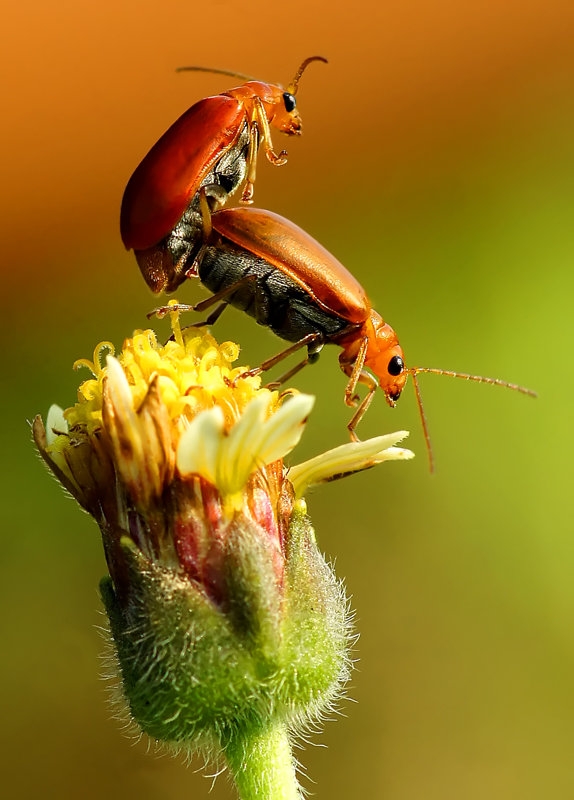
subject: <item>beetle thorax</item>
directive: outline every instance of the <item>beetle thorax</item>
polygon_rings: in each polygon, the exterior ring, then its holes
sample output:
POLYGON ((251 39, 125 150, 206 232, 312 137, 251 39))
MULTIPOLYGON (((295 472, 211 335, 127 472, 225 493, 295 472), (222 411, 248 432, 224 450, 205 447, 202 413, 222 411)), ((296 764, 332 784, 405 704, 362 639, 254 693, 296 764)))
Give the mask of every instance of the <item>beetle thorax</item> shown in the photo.
POLYGON ((232 97, 242 103, 251 100, 256 97, 260 98, 265 103, 276 103, 280 98, 284 90, 277 86, 260 81, 249 81, 239 86, 231 89, 221 94, 232 97))

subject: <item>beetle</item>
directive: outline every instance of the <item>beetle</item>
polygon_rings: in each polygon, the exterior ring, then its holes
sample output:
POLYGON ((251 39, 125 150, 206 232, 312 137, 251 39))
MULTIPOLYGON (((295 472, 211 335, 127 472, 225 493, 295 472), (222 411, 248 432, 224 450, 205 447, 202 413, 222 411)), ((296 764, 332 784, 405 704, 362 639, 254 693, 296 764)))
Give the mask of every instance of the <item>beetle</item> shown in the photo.
POLYGON ((271 137, 271 127, 289 135, 300 135, 302 128, 296 97, 299 81, 306 67, 314 61, 327 62, 322 56, 313 56, 304 60, 287 89, 251 79, 238 73, 199 67, 184 67, 179 70, 203 70, 245 79, 244 84, 218 95, 205 98, 194 104, 171 126, 146 155, 129 180, 123 196, 120 217, 121 236, 126 249, 132 249, 145 280, 154 292, 172 292, 194 270, 194 261, 202 244, 205 217, 224 204, 243 186, 242 203, 251 203, 258 151, 261 144, 269 161, 278 166, 287 162, 287 151, 274 152, 271 137))
POLYGON ((412 376, 432 471, 433 465, 431 444, 416 374, 426 372, 503 386, 536 397, 532 390, 497 379, 425 367, 406 367, 403 351, 393 328, 374 310, 365 290, 353 275, 323 246, 297 225, 273 212, 252 207, 238 207, 216 211, 210 218, 211 227, 198 267, 198 278, 213 295, 194 306, 175 304, 157 309, 149 315, 164 316, 168 312, 193 310, 200 312, 219 304, 202 325, 212 325, 228 304, 242 310, 292 345, 241 376, 261 374, 303 347, 307 347, 307 357, 275 382, 278 386, 308 364, 316 361, 325 343, 342 347, 338 363, 348 379, 344 395, 346 404, 357 408, 347 426, 353 440, 357 440, 356 428, 371 403, 378 384, 383 391, 388 405, 394 407, 402 392, 408 376, 412 376), (356 390, 358 383, 367 386, 367 395, 359 402, 356 390))

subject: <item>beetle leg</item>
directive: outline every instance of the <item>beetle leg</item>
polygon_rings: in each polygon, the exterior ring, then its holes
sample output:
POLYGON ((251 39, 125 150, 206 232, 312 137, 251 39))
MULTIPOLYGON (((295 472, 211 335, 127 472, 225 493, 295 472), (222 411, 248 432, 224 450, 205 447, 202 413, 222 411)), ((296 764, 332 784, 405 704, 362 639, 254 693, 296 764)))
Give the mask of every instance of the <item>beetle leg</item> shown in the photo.
POLYGON ((198 277, 197 259, 194 259, 193 263, 186 267, 186 265, 193 249, 190 244, 173 267, 175 279, 178 285, 183 282, 184 279, 189 278, 194 278, 198 277))
POLYGON ((345 390, 345 401, 348 406, 356 406, 360 398, 355 393, 357 382, 367 386, 368 391, 366 395, 359 405, 347 426, 352 440, 359 441, 358 437, 355 430, 361 420, 368 409, 374 397, 375 392, 377 388, 377 383, 370 373, 363 369, 364 363, 369 342, 366 335, 361 341, 356 357, 351 363, 341 363, 341 367, 344 372, 349 378, 347 386, 345 390))
POLYGON ((211 235, 212 231, 211 214, 211 209, 207 199, 207 195, 205 187, 201 187, 199 193, 199 208, 202 219, 202 232, 204 241, 207 241, 211 235))
POLYGON ((191 305, 185 304, 173 303, 175 304, 161 306, 152 310, 146 314, 147 320, 155 317, 158 319, 162 319, 169 314, 174 312, 181 313, 195 310, 195 307, 191 305))
POLYGON ((250 123, 249 147, 247 157, 247 177, 241 200, 242 204, 252 204, 252 200, 256 175, 257 157, 260 140, 258 124, 254 118, 250 123))
MULTIPOLYGON (((201 263, 210 239, 212 233, 211 210, 208 201, 205 187, 201 187, 199 191, 199 209, 202 221, 202 243, 199 248, 191 265, 185 270, 184 275, 187 278, 198 277, 199 273, 199 267, 201 263)), ((182 267, 189 254, 189 251, 179 260, 178 265, 182 262, 182 267)))
POLYGON ((263 102, 260 97, 254 97, 250 122, 251 134, 249 144, 249 150, 247 159, 248 167, 247 178, 241 201, 245 204, 252 204, 253 188, 255 180, 257 155, 260 144, 263 144, 268 160, 276 166, 283 166, 287 161, 287 150, 281 150, 278 154, 274 153, 269 123, 263 102))
POLYGON ((365 383, 370 386, 370 382, 365 380, 364 376, 370 377, 367 373, 363 371, 363 367, 369 342, 367 337, 363 337, 357 355, 352 364, 341 364, 341 368, 349 378, 345 391, 345 403, 350 407, 356 406, 360 398, 354 393, 358 382, 365 383))
MULTIPOLYGON (((200 322, 194 323, 190 326, 195 328, 206 327, 212 327, 219 318, 223 312, 228 306, 228 303, 222 301, 215 309, 206 319, 200 322)), ((194 310, 198 310, 196 306, 190 308, 194 310)))
POLYGON ((377 387, 377 383, 370 374, 362 370, 358 377, 358 382, 365 384, 368 388, 368 392, 358 407, 352 418, 347 425, 352 441, 360 441, 355 431, 356 428, 368 409, 374 397, 377 387))
MULTIPOLYGON (((169 313, 178 312, 186 312, 190 311, 197 312, 201 312, 222 301, 225 306, 229 303, 224 299, 246 284, 256 280, 256 276, 252 274, 248 274, 243 277, 229 286, 224 288, 202 301, 194 305, 182 304, 174 304, 161 306, 153 310, 146 315, 148 319, 155 317, 162 319, 169 313)), ((223 310, 218 309, 216 319, 220 316, 223 310)), ((207 319, 212 319, 213 315, 207 319)), ((203 325, 207 323, 200 323, 203 325)))
POLYGON ((294 344, 265 361, 258 367, 248 370, 236 377, 236 381, 241 378, 252 377, 256 376, 271 369, 278 363, 304 347, 308 347, 308 354, 306 358, 270 385, 279 385, 301 370, 304 366, 317 360, 320 350, 323 346, 323 335, 319 333, 310 333, 294 344))
POLYGON ((282 385, 288 381, 295 375, 299 373, 303 368, 309 364, 309 357, 307 357, 276 379, 266 384, 264 387, 272 391, 278 389, 282 385))
MULTIPOLYGON (((305 359, 304 359, 289 370, 270 383, 266 384, 266 388, 272 390, 276 389, 288 381, 299 372, 307 365, 316 363, 320 354, 319 349, 308 353, 305 359)), ((319 345, 322 349, 323 344, 319 345)))
POLYGON ((257 97, 254 102, 254 111, 253 109, 254 118, 258 122, 261 132, 261 141, 265 148, 266 155, 269 161, 276 166, 281 166, 287 163, 287 151, 283 150, 277 155, 273 150, 271 135, 268 118, 261 98, 257 97))

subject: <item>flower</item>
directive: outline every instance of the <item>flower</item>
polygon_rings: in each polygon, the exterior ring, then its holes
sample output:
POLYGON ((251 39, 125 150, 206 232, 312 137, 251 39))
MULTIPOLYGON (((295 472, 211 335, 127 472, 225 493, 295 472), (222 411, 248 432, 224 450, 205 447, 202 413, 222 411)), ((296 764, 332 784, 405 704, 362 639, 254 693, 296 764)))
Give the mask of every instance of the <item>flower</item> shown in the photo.
POLYGON ((224 753, 238 780, 248 752, 261 751, 263 733, 271 764, 275 747, 284 753, 290 732, 314 720, 331 707, 348 678, 350 631, 347 603, 341 586, 318 550, 302 497, 307 487, 392 459, 409 458, 412 454, 395 446, 405 433, 345 445, 288 470, 283 461, 299 441, 315 399, 302 393, 269 391, 241 367, 232 367, 240 348, 229 342, 218 345, 208 333, 192 328, 181 330, 174 312, 172 338, 162 346, 152 330, 136 331, 116 358, 111 343, 98 344, 91 361, 80 359, 74 367, 89 367, 93 377, 80 384, 77 403, 64 411, 53 405, 44 424, 39 416, 33 422, 33 435, 40 454, 57 478, 100 526, 109 572, 101 585, 125 695, 134 722, 154 740, 224 753))

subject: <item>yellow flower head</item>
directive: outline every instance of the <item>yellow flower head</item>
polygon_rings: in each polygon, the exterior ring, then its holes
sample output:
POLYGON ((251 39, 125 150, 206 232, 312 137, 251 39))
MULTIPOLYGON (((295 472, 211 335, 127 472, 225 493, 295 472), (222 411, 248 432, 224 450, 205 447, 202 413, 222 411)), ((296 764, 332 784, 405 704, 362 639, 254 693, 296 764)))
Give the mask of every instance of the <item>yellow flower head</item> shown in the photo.
POLYGON ((79 386, 77 403, 64 411, 55 406, 49 411, 46 429, 38 416, 32 429, 41 454, 58 478, 103 529, 110 571, 120 555, 122 537, 128 537, 148 557, 161 564, 178 566, 192 578, 202 580, 206 563, 213 574, 233 519, 243 519, 261 528, 272 547, 277 580, 281 581, 283 534, 295 502, 312 483, 328 481, 387 460, 411 457, 411 452, 393 446, 406 434, 402 432, 361 443, 350 443, 293 468, 289 474, 282 460, 297 444, 315 400, 310 396, 291 392, 280 393, 260 387, 260 376, 252 377, 244 367, 233 367, 240 348, 231 341, 220 345, 204 330, 180 327, 177 313, 172 313, 172 339, 162 345, 152 330, 137 331, 125 344, 116 358, 112 344, 103 341, 95 349, 92 360, 77 360, 74 367, 87 367, 93 375, 79 386))

